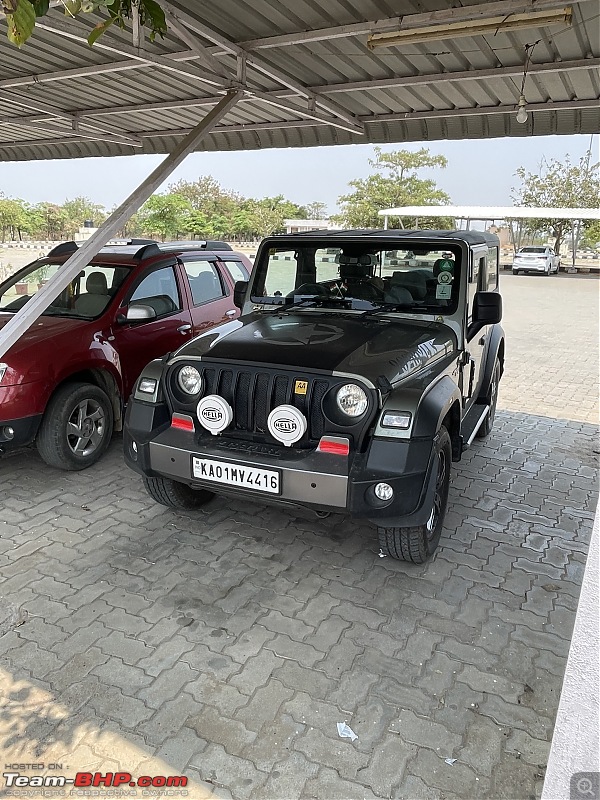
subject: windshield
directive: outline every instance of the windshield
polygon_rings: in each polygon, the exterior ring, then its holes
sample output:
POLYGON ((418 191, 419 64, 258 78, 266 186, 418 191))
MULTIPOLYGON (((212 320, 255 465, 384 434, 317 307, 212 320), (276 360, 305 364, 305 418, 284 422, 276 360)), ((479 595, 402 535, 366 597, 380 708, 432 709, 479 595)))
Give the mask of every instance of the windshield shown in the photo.
MULTIPOLYGON (((66 289, 59 293, 42 315, 61 316, 87 319, 96 317, 102 314, 129 273, 129 267, 118 265, 118 266, 90 264, 82 270, 66 289)), ((32 263, 0 285, 0 312, 15 312, 22 308, 27 302, 60 268, 62 264, 51 263, 46 258, 32 263)))
POLYGON ((518 252, 521 253, 528 253, 541 254, 545 254, 546 250, 545 248, 541 247, 524 247, 518 252))
MULTIPOLYGON (((315 299, 319 306, 340 307, 342 300, 362 302, 360 307, 386 308, 417 314, 449 314, 456 310, 458 299, 460 259, 460 248, 453 244, 441 249, 439 243, 411 249, 389 249, 389 244, 358 243, 354 242, 333 247, 320 247, 311 243, 290 249, 290 245, 271 248, 263 252, 252 294, 252 301, 264 304, 288 304, 299 301, 302 296, 315 299)), ((303 305, 310 306, 308 299, 303 305)))

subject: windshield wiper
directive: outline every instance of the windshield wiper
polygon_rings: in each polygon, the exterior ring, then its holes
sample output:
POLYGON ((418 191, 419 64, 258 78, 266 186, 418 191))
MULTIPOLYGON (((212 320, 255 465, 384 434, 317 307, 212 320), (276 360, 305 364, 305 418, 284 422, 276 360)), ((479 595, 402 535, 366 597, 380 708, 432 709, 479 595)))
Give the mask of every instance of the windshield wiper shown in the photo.
POLYGON ((296 295, 292 298, 288 298, 293 302, 286 303, 279 307, 279 311, 286 311, 299 308, 324 307, 344 308, 351 310, 365 310, 372 309, 373 302, 351 297, 342 297, 319 295, 296 295))
POLYGON ((364 312, 363 317, 376 315, 396 311, 413 311, 415 307, 414 303, 406 304, 408 303, 383 303, 364 312))

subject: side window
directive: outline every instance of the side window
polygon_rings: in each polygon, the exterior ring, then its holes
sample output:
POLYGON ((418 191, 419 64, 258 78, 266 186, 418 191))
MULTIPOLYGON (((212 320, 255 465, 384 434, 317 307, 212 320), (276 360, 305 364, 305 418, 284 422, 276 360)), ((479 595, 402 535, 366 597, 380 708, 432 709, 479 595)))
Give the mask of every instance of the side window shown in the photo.
POLYGON ((487 291, 493 291, 498 287, 499 265, 499 252, 497 247, 493 247, 488 249, 488 272, 487 291))
POLYGON ((222 284, 221 278, 214 263, 207 260, 200 260, 198 261, 185 261, 184 266, 189 282, 192 294, 193 304, 196 306, 225 296, 225 292, 222 284))
POLYGON ((166 267, 154 271, 147 275, 136 288, 129 302, 152 307, 158 318, 182 309, 175 273, 172 267, 166 267))
POLYGON ((487 280, 487 257, 480 252, 471 252, 472 266, 470 270, 468 286, 468 316, 469 322, 472 318, 473 303, 476 292, 486 288, 485 284, 487 280))
POLYGON ((249 275, 244 264, 238 261, 223 261, 226 268, 230 274, 234 282, 241 281, 246 281, 249 279, 249 275))

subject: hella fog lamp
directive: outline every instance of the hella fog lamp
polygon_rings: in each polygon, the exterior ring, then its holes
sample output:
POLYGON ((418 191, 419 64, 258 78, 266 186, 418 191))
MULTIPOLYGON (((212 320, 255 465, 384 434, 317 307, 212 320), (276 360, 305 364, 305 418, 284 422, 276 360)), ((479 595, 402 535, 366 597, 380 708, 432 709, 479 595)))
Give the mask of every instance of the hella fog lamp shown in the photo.
POLYGON ((376 497, 380 500, 384 501, 388 501, 392 499, 394 493, 392 487, 386 483, 382 482, 375 485, 374 490, 376 497))
POLYGON ((186 394, 193 395, 197 395, 201 392, 203 383, 202 376, 196 368, 188 365, 183 367, 179 372, 177 376, 177 382, 179 386, 186 394))
POLYGON ((10 426, 5 426, 3 429, 4 436, 6 440, 12 440, 14 437, 15 433, 14 429, 10 426))
POLYGON ((157 380, 150 378, 142 378, 139 383, 138 390, 143 393, 154 394, 157 384, 157 380))
POLYGON ((354 418, 361 416, 366 411, 368 403, 368 399, 364 390, 355 384, 346 384, 339 389, 336 396, 336 401, 339 408, 345 415, 354 418))
POLYGON ((390 412, 385 412, 381 423, 382 427, 394 428, 399 429, 406 430, 410 427, 412 416, 410 412, 400 412, 392 411, 390 412))

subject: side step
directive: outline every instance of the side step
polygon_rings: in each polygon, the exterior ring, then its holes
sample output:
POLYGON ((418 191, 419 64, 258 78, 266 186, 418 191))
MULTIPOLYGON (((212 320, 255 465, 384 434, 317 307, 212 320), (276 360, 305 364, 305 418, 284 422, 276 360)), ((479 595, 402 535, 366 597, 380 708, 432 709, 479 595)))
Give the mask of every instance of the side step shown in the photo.
POLYGON ((461 433, 463 438, 463 451, 469 448, 473 441, 477 433, 490 411, 490 406, 486 404, 475 403, 463 420, 461 433))

